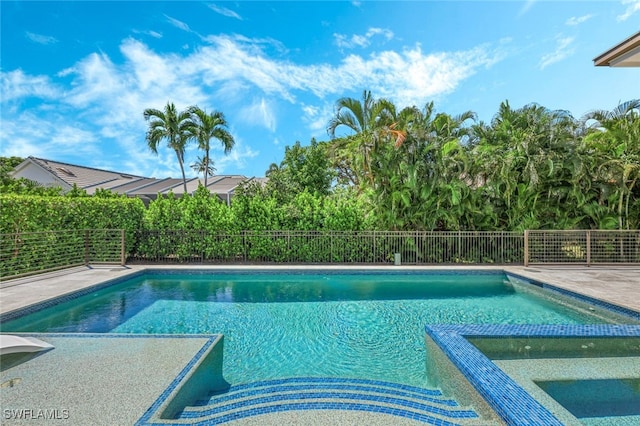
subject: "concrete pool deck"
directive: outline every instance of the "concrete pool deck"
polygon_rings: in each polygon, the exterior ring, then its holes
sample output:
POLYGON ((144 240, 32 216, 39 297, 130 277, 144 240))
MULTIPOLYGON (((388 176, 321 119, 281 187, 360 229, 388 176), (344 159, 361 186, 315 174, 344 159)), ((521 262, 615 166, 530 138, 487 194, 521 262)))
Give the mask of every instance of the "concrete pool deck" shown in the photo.
MULTIPOLYGON (((133 424, 138 420, 207 340, 195 337, 191 339, 132 338, 123 343, 113 339, 97 337, 88 339, 91 343, 88 348, 81 348, 73 337, 54 337, 46 339, 57 347, 17 366, 1 366, 0 383, 4 384, 14 378, 22 379, 15 386, 2 388, 2 424, 21 424, 15 419, 7 419, 4 409, 41 409, 58 410, 55 415, 64 416, 66 408, 68 418, 59 421, 66 424, 133 424), (86 375, 87 365, 91 365, 92 375, 86 375), (150 370, 163 372, 154 375, 150 370)), ((408 266, 351 266, 243 265, 207 266, 191 265, 132 265, 125 267, 111 267, 75 268, 0 283, 0 315, 96 285, 106 281, 123 278, 148 269, 223 270, 234 269, 257 270, 317 270, 321 269, 344 270, 423 270, 502 270, 640 312, 640 301, 637 295, 640 288, 640 267, 555 267, 551 268, 507 266, 416 267, 408 266)), ((268 414, 238 421, 233 424, 323 424, 417 424, 409 420, 370 412, 326 411, 307 410, 268 414)), ((35 420, 23 420, 28 425, 35 420)))
POLYGON ((54 349, 36 354, 17 354, 3 355, 0 371, 0 399, 2 403, 2 424, 40 424, 61 423, 83 425, 133 425, 150 407, 209 339, 204 337, 177 338, 173 337, 117 336, 33 334, 54 345, 54 349))

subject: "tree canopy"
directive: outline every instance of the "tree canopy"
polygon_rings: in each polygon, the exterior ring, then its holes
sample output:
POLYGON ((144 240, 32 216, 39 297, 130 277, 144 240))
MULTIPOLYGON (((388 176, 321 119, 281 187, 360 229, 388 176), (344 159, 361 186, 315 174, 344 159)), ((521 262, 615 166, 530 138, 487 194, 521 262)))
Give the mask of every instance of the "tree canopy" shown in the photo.
MULTIPOLYGON (((190 199, 160 197, 148 207, 146 225, 165 229, 189 227, 244 230, 366 230, 455 230, 520 231, 526 229, 639 229, 640 220, 640 99, 623 102, 610 110, 595 110, 578 119, 566 111, 549 109, 534 103, 515 108, 507 101, 501 103, 489 123, 478 121, 475 113, 468 111, 455 115, 437 111, 433 103, 399 109, 389 100, 375 98, 365 90, 362 99, 343 98, 337 102, 335 114, 327 124, 328 140, 294 144, 286 147, 282 161, 271 165, 266 172, 267 183, 252 181, 236 190, 230 207, 220 202, 203 187, 190 199)), ((175 151, 182 168, 185 143, 196 140, 204 153, 199 166, 206 177, 212 165, 209 159, 210 139, 218 139, 226 153, 233 147, 233 138, 226 129, 227 124, 221 112, 208 113, 195 107, 179 113, 170 102, 163 111, 147 110, 144 115, 149 121, 147 144, 154 151, 163 140, 175 151)), ((8 172, 22 159, 2 158, 2 193, 60 195, 60 191, 38 187, 33 182, 12 180, 8 172)), ((85 196, 82 190, 74 189, 67 196, 85 196)), ((95 195, 106 199, 114 194, 99 192, 95 195)))

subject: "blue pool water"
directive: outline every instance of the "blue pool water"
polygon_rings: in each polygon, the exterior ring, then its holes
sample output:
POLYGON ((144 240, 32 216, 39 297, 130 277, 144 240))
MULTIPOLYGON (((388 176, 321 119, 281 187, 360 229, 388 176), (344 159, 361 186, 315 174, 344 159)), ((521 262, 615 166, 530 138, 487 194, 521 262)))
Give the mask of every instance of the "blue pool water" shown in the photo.
POLYGON ((333 274, 233 273, 149 273, 3 324, 3 331, 62 332, 163 333, 195 334, 224 333, 224 377, 230 383, 299 376, 367 378, 422 386, 430 386, 426 371, 424 324, 589 324, 603 321, 531 294, 517 292, 502 273, 485 273, 333 274))
POLYGON ((640 379, 606 379, 604 380, 564 380, 535 382, 540 387, 576 417, 584 420, 588 425, 590 420, 595 423, 600 419, 607 418, 612 424, 637 424, 640 419, 640 379), (621 419, 619 423, 615 423, 615 417, 626 417, 635 423, 624 423, 625 419, 621 419))

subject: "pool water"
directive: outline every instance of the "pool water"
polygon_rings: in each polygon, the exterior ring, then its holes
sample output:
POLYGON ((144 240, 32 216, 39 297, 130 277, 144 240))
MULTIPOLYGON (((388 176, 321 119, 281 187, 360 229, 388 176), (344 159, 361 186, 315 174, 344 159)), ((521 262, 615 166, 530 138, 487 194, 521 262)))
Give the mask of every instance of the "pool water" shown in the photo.
POLYGON ((590 419, 606 418, 614 424, 614 417, 632 417, 636 422, 640 420, 640 379, 607 379, 603 380, 565 380, 536 382, 537 385, 563 406, 577 418, 582 419, 588 424, 590 419))
POLYGON ((149 273, 3 324, 3 331, 60 332, 97 332, 155 334, 173 333, 180 334, 224 333, 224 377, 231 384, 278 378, 301 376, 365 378, 422 386, 431 386, 427 373, 424 324, 592 324, 602 320, 551 302, 536 295, 516 291, 508 282, 504 273, 396 273, 366 274, 310 273, 149 273))

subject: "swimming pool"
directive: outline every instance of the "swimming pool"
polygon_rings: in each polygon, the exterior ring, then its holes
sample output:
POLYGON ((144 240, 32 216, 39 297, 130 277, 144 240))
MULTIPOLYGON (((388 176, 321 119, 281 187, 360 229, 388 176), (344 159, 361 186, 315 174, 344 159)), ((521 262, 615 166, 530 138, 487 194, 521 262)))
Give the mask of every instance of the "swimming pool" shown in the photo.
POLYGON ((85 295, 3 323, 4 332, 62 332, 160 334, 223 334, 225 338, 223 376, 231 385, 255 381, 294 377, 335 377, 376 380, 425 387, 434 385, 428 373, 424 336, 424 324, 592 324, 615 321, 582 309, 556 303, 533 292, 525 291, 513 285, 502 271, 428 272, 386 272, 350 273, 326 271, 257 273, 228 270, 215 272, 191 271, 162 272, 151 271, 85 295))
MULTIPOLYGON (((474 337, 511 339, 515 336, 640 336, 639 326, 606 324, 639 324, 640 313, 559 288, 509 270, 431 270, 407 268, 364 269, 254 268, 193 269, 143 268, 111 281, 90 280, 94 285, 52 300, 41 298, 34 305, 1 314, 2 330, 58 331, 63 334, 41 334, 41 339, 113 342, 110 346, 126 352, 128 347, 115 342, 141 342, 167 339, 166 330, 175 342, 208 341, 174 379, 147 410, 137 424, 182 422, 210 424, 278 412, 274 422, 294 418, 316 421, 325 411, 327 422, 353 422, 352 412, 360 422, 396 422, 402 418, 434 424, 521 424, 507 419, 539 418, 538 424, 558 424, 556 419, 533 398, 505 374, 466 339, 474 337), (239 373, 231 369, 230 357, 236 358, 227 338, 242 329, 232 323, 228 333, 221 330, 223 322, 213 315, 214 309, 243 312, 236 324, 254 310, 270 314, 254 316, 246 335, 255 341, 237 346, 244 336, 237 336, 236 348, 265 343, 264 351, 289 346, 286 333, 283 340, 274 338, 297 328, 290 325, 305 319, 314 334, 291 356, 304 360, 314 346, 332 338, 353 346, 347 352, 346 369, 332 373, 326 366, 332 360, 327 352, 323 362, 294 362, 282 369, 272 362, 265 375, 246 374, 252 367, 250 358, 239 373), (353 332, 335 336, 325 331, 357 328, 363 318, 389 324, 362 324, 369 342, 389 349, 375 363, 352 356, 360 342, 354 339, 339 340, 346 336, 359 336, 353 332), (432 388, 435 354, 424 343, 434 339, 456 366, 451 370, 449 361, 434 366, 439 374, 457 376, 461 379, 451 391, 432 388), (350 307, 324 316, 303 315, 315 305, 350 307), (397 338, 395 347, 384 343, 393 340, 394 329, 408 330, 419 323, 408 339, 397 338), (302 315, 278 320, 277 311, 268 311, 282 305, 302 315), (305 363, 304 376, 273 378, 297 372, 286 368, 305 363), (374 312, 352 311, 359 304, 380 304, 374 312), (150 314, 163 304, 179 306, 166 315, 164 308, 150 314), (410 347, 418 348, 410 357, 397 352, 410 347), (357 368, 362 363, 375 367, 369 370, 357 368), (386 359, 399 356, 395 365, 386 359), (197 311, 208 303, 212 309, 197 311), (198 322, 203 313, 211 316, 198 322), (271 331, 282 326, 280 334, 271 331), (180 335, 172 333, 205 333, 180 335), (378 342, 369 336, 377 334, 378 342)), ((67 342, 42 357, 42 366, 50 365, 50 356, 65 354, 67 342)), ((148 362, 156 366, 163 362, 151 355, 148 362)), ((91 378, 93 366, 85 372, 91 378)), ((159 378, 167 374, 158 368, 159 378)))

